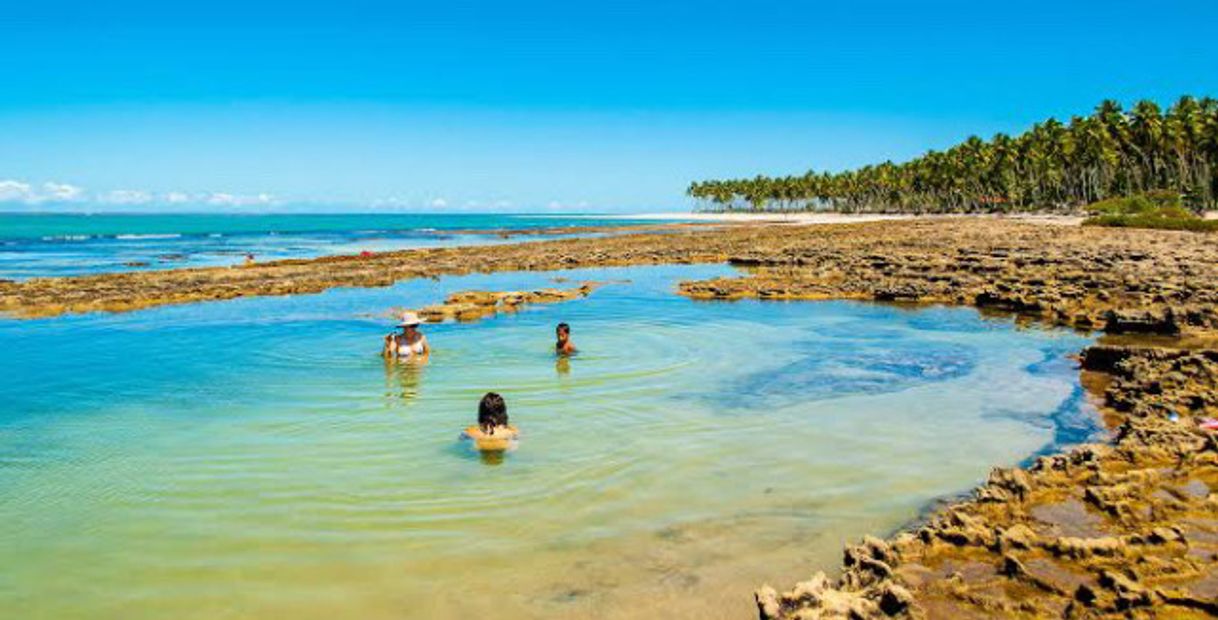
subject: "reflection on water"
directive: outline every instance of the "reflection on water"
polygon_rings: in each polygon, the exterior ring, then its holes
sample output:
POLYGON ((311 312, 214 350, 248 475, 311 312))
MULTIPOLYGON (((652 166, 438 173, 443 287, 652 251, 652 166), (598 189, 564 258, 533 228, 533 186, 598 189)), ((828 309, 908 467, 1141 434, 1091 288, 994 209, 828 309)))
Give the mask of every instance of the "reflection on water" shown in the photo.
POLYGON ((241 618, 560 618, 751 617, 756 585, 799 580, 815 565, 836 566, 843 540, 898 527, 934 497, 959 492, 984 478, 992 466, 1012 464, 1074 432, 1056 433, 1058 423, 1082 428, 1076 373, 1061 357, 1086 343, 1074 333, 1013 329, 1008 320, 988 320, 967 309, 903 309, 855 303, 694 302, 672 295, 676 280, 732 274, 722 267, 662 267, 564 272, 574 280, 632 279, 603 287, 585 300, 535 307, 475 323, 427 326, 434 353, 426 367, 386 363, 378 356, 387 308, 420 306, 463 289, 505 290, 547 286, 548 274, 498 274, 415 281, 388 288, 159 308, 133 313, 0 323, 0 567, 0 617, 241 618), (458 439, 487 390, 503 394, 524 439, 512 454, 480 454, 458 439), (552 329, 563 320, 575 326, 581 351, 577 359, 554 358, 552 329))
POLYGON ((384 365, 387 389, 386 393, 387 399, 400 400, 407 403, 415 399, 420 394, 421 374, 427 362, 412 360, 399 360, 391 358, 382 358, 384 365))
POLYGON ((504 461, 507 451, 505 450, 480 450, 479 453, 480 459, 483 464, 492 466, 501 465, 504 461))

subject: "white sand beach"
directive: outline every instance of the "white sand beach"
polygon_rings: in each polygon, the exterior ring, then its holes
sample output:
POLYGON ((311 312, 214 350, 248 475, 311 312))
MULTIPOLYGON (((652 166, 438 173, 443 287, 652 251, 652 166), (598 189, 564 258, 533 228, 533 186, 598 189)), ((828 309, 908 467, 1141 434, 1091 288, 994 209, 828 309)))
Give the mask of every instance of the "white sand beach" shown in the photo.
POLYGON ((1039 224, 1077 226, 1085 218, 1078 216, 1043 214, 984 215, 932 215, 876 214, 810 213, 793 212, 789 213, 699 212, 661 212, 615 216, 627 219, 650 220, 670 220, 679 219, 708 222, 761 223, 776 223, 796 225, 835 224, 855 223, 890 220, 960 218, 999 218, 1039 224))

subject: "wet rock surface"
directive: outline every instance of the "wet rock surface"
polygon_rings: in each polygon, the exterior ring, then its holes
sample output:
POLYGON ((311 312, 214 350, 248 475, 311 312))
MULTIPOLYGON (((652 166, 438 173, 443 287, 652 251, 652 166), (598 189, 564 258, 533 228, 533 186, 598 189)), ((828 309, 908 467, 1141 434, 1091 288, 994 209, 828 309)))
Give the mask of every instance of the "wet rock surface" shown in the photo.
POLYGON ((728 262, 750 268, 752 276, 686 283, 681 292, 698 299, 845 299, 968 304, 1001 310, 1016 310, 1047 320, 1087 328, 1111 327, 1112 331, 1173 333, 1199 326, 1217 327, 1218 246, 1211 236, 1193 233, 1047 226, 993 219, 959 218, 807 226, 771 225, 670 226, 664 230, 493 246, 439 248, 268 262, 245 266, 134 272, 0 283, 0 311, 24 318, 99 311, 116 312, 161 305, 260 295, 309 294, 340 286, 387 286, 405 279, 474 273, 551 270, 584 267, 728 262))
POLYGON ((1190 329, 1218 329, 1218 247, 1212 236, 1192 234, 1160 235, 1137 230, 1109 236, 1088 228, 1030 226, 998 221, 947 221, 883 222, 799 232, 728 255, 729 263, 749 269, 750 276, 683 283, 681 293, 696 299, 844 299, 970 305, 985 309, 1020 313, 1025 318, 1107 333, 1175 335, 1190 329))
POLYGON ((444 303, 429 306, 416 310, 420 317, 428 322, 443 322, 449 320, 468 322, 502 313, 515 312, 527 305, 556 303, 586 297, 602 284, 595 282, 584 282, 580 286, 566 289, 548 288, 529 291, 462 291, 448 296, 444 303))
POLYGON ((263 262, 240 266, 115 273, 61 278, 36 278, 21 282, 0 282, 0 312, 23 319, 92 312, 122 312, 163 305, 230 299, 247 296, 312 294, 336 287, 382 287, 407 279, 511 271, 540 271, 582 267, 725 262, 726 248, 763 230, 759 227, 668 225, 645 227, 635 233, 500 245, 435 248, 263 262), (704 242, 706 234, 716 241, 704 242), (735 233, 721 238, 729 229, 735 233))
POLYGON ((1066 454, 1040 458, 1027 469, 998 469, 966 500, 950 505, 913 530, 902 532, 885 541, 870 538, 846 550, 841 577, 830 583, 821 574, 781 595, 767 585, 756 593, 761 618, 958 617, 1204 617, 1218 614, 1218 496, 1218 433, 1200 428, 1199 421, 1218 414, 1218 351, 1097 344, 1082 355, 1083 371, 1112 374, 1102 395, 1104 406, 1120 410, 1111 444, 1086 445, 1066 454), (880 604, 896 587, 907 593, 901 603, 880 604), (824 600, 859 600, 850 608, 826 606, 824 600))

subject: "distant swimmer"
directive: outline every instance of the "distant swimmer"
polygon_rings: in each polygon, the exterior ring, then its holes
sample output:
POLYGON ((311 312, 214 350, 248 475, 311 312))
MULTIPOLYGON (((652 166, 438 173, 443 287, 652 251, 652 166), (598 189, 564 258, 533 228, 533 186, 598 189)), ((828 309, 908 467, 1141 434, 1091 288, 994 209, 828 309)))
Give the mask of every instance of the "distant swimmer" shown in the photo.
POLYGON ((485 394, 479 403, 478 424, 467 427, 462 434, 462 439, 472 439, 476 448, 481 451, 503 451, 510 448, 519 435, 518 429, 509 424, 505 401, 502 396, 493 392, 485 394))
POLYGON ((251 266, 255 264, 255 255, 252 253, 246 253, 244 260, 244 266, 251 266))
POLYGON ((415 312, 406 311, 397 326, 403 330, 401 333, 392 333, 385 336, 382 353, 383 357, 401 360, 426 361, 430 353, 430 348, 426 336, 421 333, 418 328, 422 321, 415 312))
POLYGON ((576 348, 570 340, 570 328, 569 324, 562 322, 557 325, 556 330, 556 336, 557 340, 555 346, 556 354, 565 356, 576 353, 576 348))

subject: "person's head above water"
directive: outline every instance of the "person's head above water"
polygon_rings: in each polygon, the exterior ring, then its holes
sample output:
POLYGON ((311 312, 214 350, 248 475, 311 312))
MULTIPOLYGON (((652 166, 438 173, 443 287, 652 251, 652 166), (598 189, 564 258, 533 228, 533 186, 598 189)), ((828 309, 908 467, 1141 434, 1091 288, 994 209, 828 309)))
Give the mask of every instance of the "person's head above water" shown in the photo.
POLYGON ((570 339, 570 334, 571 330, 569 324, 563 322, 556 325, 556 337, 557 339, 555 347, 558 354, 563 355, 570 354, 575 352, 575 348, 570 339))
POLYGON ((478 415, 478 425, 484 431, 491 431, 497 427, 507 426, 509 422, 506 408, 506 404, 502 396, 497 393, 489 392, 480 400, 478 415))

